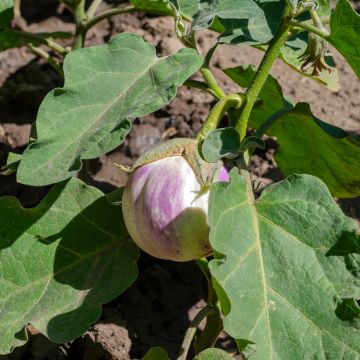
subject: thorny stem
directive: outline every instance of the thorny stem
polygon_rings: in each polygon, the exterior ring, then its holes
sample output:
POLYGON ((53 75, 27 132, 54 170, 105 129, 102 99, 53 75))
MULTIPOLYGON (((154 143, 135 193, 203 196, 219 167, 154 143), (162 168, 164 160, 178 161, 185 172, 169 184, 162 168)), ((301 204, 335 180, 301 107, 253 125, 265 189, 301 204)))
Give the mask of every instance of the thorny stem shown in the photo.
POLYGON ((62 78, 64 78, 64 73, 61 65, 55 61, 55 59, 50 56, 49 53, 48 53, 40 48, 32 45, 33 44, 28 44, 27 46, 37 55, 41 57, 46 60, 49 64, 51 66, 57 71, 62 78))
POLYGON ((284 16, 274 37, 270 42, 256 74, 254 78, 246 92, 247 100, 240 117, 237 122, 235 127, 239 131, 241 140, 245 139, 250 114, 260 92, 268 76, 272 66, 278 56, 281 49, 288 37, 289 33, 289 20, 284 16))
POLYGON ((92 19, 94 16, 98 8, 101 4, 104 1, 102 0, 93 0, 86 13, 88 19, 92 19))
POLYGON ((198 327, 202 321, 204 319, 215 311, 213 307, 207 306, 200 310, 193 320, 192 320, 190 325, 185 334, 178 359, 179 360, 186 360, 193 339, 195 334, 198 327))
POLYGON ((85 0, 80 0, 79 4, 76 7, 74 11, 74 18, 76 26, 76 30, 74 40, 72 47, 72 50, 76 50, 82 48, 84 45, 86 33, 85 24, 86 19, 85 8, 85 0))
POLYGON ((66 49, 56 42, 48 38, 44 38, 35 34, 27 32, 20 31, 14 30, 10 30, 15 33, 20 37, 26 38, 30 40, 33 40, 34 43, 37 43, 45 45, 51 49, 64 56, 69 52, 66 49))
POLYGON ((95 25, 100 22, 115 15, 117 15, 132 12, 137 10, 138 9, 134 6, 130 5, 126 6, 125 6, 108 10, 103 12, 89 20, 87 22, 85 25, 86 32, 88 30, 95 25))
POLYGON ((218 84, 213 74, 209 68, 208 67, 204 67, 200 69, 200 70, 210 89, 211 88, 212 89, 217 96, 217 97, 221 99, 226 96, 226 95, 219 85, 218 84))
POLYGON ((196 137, 197 140, 200 141, 204 140, 208 134, 212 131, 216 129, 225 112, 231 108, 239 109, 243 103, 244 98, 243 94, 231 94, 224 97, 214 106, 199 132, 196 137))

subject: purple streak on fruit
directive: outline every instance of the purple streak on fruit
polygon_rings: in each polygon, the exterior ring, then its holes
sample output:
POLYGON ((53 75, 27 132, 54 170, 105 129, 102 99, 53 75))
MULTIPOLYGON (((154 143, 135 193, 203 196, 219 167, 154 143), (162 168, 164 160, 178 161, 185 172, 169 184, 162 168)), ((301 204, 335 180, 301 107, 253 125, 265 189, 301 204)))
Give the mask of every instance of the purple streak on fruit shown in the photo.
MULTIPOLYGON (((176 261, 187 261, 200 258, 210 254, 211 250, 209 243, 209 229, 207 218, 209 191, 201 193, 201 186, 198 181, 193 170, 187 161, 182 156, 172 156, 141 166, 132 173, 124 190, 122 202, 124 220, 130 235, 138 246, 143 250, 154 257, 176 261)), ((223 166, 218 176, 218 181, 230 181, 228 172, 223 166)))

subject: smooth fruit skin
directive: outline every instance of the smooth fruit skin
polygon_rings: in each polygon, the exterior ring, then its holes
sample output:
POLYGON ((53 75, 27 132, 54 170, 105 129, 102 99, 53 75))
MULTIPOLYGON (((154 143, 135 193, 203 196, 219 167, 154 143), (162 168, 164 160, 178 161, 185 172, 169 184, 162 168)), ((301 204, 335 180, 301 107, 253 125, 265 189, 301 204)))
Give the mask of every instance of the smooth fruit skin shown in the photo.
MULTIPOLYGON (((132 173, 125 187, 122 200, 123 215, 128 232, 134 241, 143 251, 157 258, 182 262, 200 258, 210 254, 212 250, 209 243, 209 227, 207 219, 209 192, 200 194, 201 187, 189 163, 182 156, 172 156, 141 166, 132 173)), ((218 181, 229 181, 228 173, 225 168, 221 168, 218 181)))

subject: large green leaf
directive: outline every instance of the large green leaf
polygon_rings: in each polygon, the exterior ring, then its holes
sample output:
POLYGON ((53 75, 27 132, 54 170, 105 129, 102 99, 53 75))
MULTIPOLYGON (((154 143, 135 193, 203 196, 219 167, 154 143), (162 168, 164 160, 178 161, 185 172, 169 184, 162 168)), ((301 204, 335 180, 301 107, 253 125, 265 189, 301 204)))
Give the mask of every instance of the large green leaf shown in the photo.
POLYGON ((308 175, 294 175, 279 183, 269 186, 258 200, 254 201, 251 191, 251 184, 234 169, 231 173, 231 183, 215 183, 211 190, 209 204, 210 241, 215 251, 215 259, 210 262, 210 267, 221 303, 225 312, 224 328, 232 337, 244 340, 238 343, 255 342, 258 349, 250 359, 360 359, 359 312, 348 306, 355 303, 353 299, 360 297, 360 237, 356 232, 356 223, 342 213, 325 186, 319 179, 308 175))
POLYGON ((341 53, 351 66, 357 76, 360 78, 360 15, 355 12, 348 0, 339 0, 334 11, 331 15, 330 24, 331 33, 327 40, 341 53))
POLYGON ((1 29, 7 26, 12 19, 13 17, 13 5, 14 1, 12 0, 1 0, 0 5, 0 29, 1 29))
POLYGON ((157 58, 154 47, 135 34, 123 33, 113 38, 110 44, 77 50, 67 56, 64 63, 65 81, 64 88, 51 91, 46 97, 40 107, 36 123, 37 140, 29 145, 24 153, 18 172, 18 181, 29 185, 43 185, 58 182, 75 174, 81 167, 81 160, 95 158, 113 149, 121 143, 130 129, 130 118, 143 116, 159 109, 168 103, 176 95, 176 89, 202 65, 203 60, 194 49, 183 49, 173 56, 157 58))
POLYGON ((138 256, 138 250, 127 237, 127 233, 121 217, 121 208, 110 204, 104 195, 95 188, 87 186, 77 179, 73 179, 56 185, 37 207, 29 209, 23 209, 15 198, 7 197, 0 198, 0 217, 1 221, 0 240, 0 354, 6 353, 28 340, 24 326, 30 323, 39 331, 55 342, 65 342, 77 337, 84 333, 90 325, 98 319, 101 313, 101 304, 108 302, 121 293, 134 281, 137 275, 136 261, 138 256))
MULTIPOLYGON (((346 198, 360 196, 360 138, 332 125, 322 121, 313 115, 308 105, 300 103, 294 109, 291 102, 283 97, 282 90, 276 79, 270 76, 267 80, 259 96, 260 101, 256 105, 250 117, 250 126, 257 129, 266 120, 275 114, 279 114, 271 126, 266 132, 268 135, 276 137, 280 147, 274 154, 275 159, 285 176, 295 173, 305 173, 315 175, 324 181, 334 196, 346 198)), ((242 66, 224 70, 226 74, 241 86, 248 87, 255 73, 254 67, 242 66)))
POLYGON ((193 30, 199 30, 208 28, 213 24, 214 20, 218 19, 224 28, 224 33, 220 36, 219 41, 224 43, 248 45, 249 44, 263 44, 268 42, 272 37, 279 23, 283 7, 283 3, 279 1, 272 2, 264 1, 245 0, 241 1, 223 0, 208 2, 210 4, 196 15, 193 24, 193 30))

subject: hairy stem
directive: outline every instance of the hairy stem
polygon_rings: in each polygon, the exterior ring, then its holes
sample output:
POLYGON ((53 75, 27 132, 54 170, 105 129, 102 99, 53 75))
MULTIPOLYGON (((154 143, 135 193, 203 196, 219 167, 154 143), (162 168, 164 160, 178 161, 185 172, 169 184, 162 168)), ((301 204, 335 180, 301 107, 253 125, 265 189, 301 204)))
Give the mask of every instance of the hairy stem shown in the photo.
POLYGON ((214 106, 199 132, 196 137, 197 140, 201 141, 205 139, 208 134, 212 131, 216 129, 220 121, 224 115, 226 111, 232 108, 239 109, 243 103, 244 97, 242 94, 231 94, 224 97, 214 106))
POLYGON ((22 37, 31 40, 35 43, 37 44, 41 44, 45 45, 56 52, 63 56, 65 56, 68 52, 66 49, 56 42, 55 41, 48 38, 45 38, 36 34, 20 31, 14 30, 10 30, 14 33, 20 37, 22 37))
POLYGON ((93 0, 86 13, 88 19, 89 19, 93 18, 97 10, 103 1, 104 0, 93 0))
POLYGON ((194 80, 188 79, 190 80, 186 80, 183 85, 188 87, 195 88, 200 90, 205 91, 212 95, 219 100, 220 100, 217 94, 211 89, 208 86, 205 82, 194 80))
POLYGON ((313 33, 326 40, 328 39, 329 35, 328 31, 320 29, 313 25, 308 22, 304 22, 296 20, 297 19, 291 19, 289 23, 291 26, 299 28, 304 30, 309 31, 313 33))
POLYGON ((281 49, 289 35, 289 24, 288 20, 285 16, 280 24, 277 32, 274 37, 270 42, 256 74, 254 78, 246 92, 247 100, 240 117, 237 122, 235 127, 239 131, 241 140, 243 140, 246 135, 249 117, 258 96, 266 80, 273 64, 277 58, 281 49))
POLYGON ((189 350, 193 339, 197 329, 201 322, 201 321, 214 312, 213 308, 209 306, 207 306, 202 309, 199 312, 195 317, 190 324, 190 325, 185 334, 178 359, 179 360, 186 360, 188 355, 189 350))
POLYGON ((217 96, 220 99, 226 96, 226 95, 219 85, 218 84, 213 74, 209 68, 208 67, 204 67, 200 69, 200 71, 202 74, 208 85, 213 91, 217 96))
POLYGON ((64 78, 64 73, 61 65, 45 51, 43 49, 34 46, 31 44, 26 45, 37 55, 46 60, 49 64, 49 65, 53 67, 53 69, 57 71, 62 78, 64 78))
POLYGON ((86 33, 85 22, 86 18, 85 9, 85 0, 80 0, 79 4, 76 7, 74 11, 74 18, 76 26, 76 30, 74 40, 72 47, 72 50, 76 50, 81 48, 84 46, 86 33))
POLYGON ((106 19, 116 15, 132 12, 137 10, 135 6, 130 5, 108 10, 101 13, 87 21, 85 25, 86 31, 98 23, 106 19))

